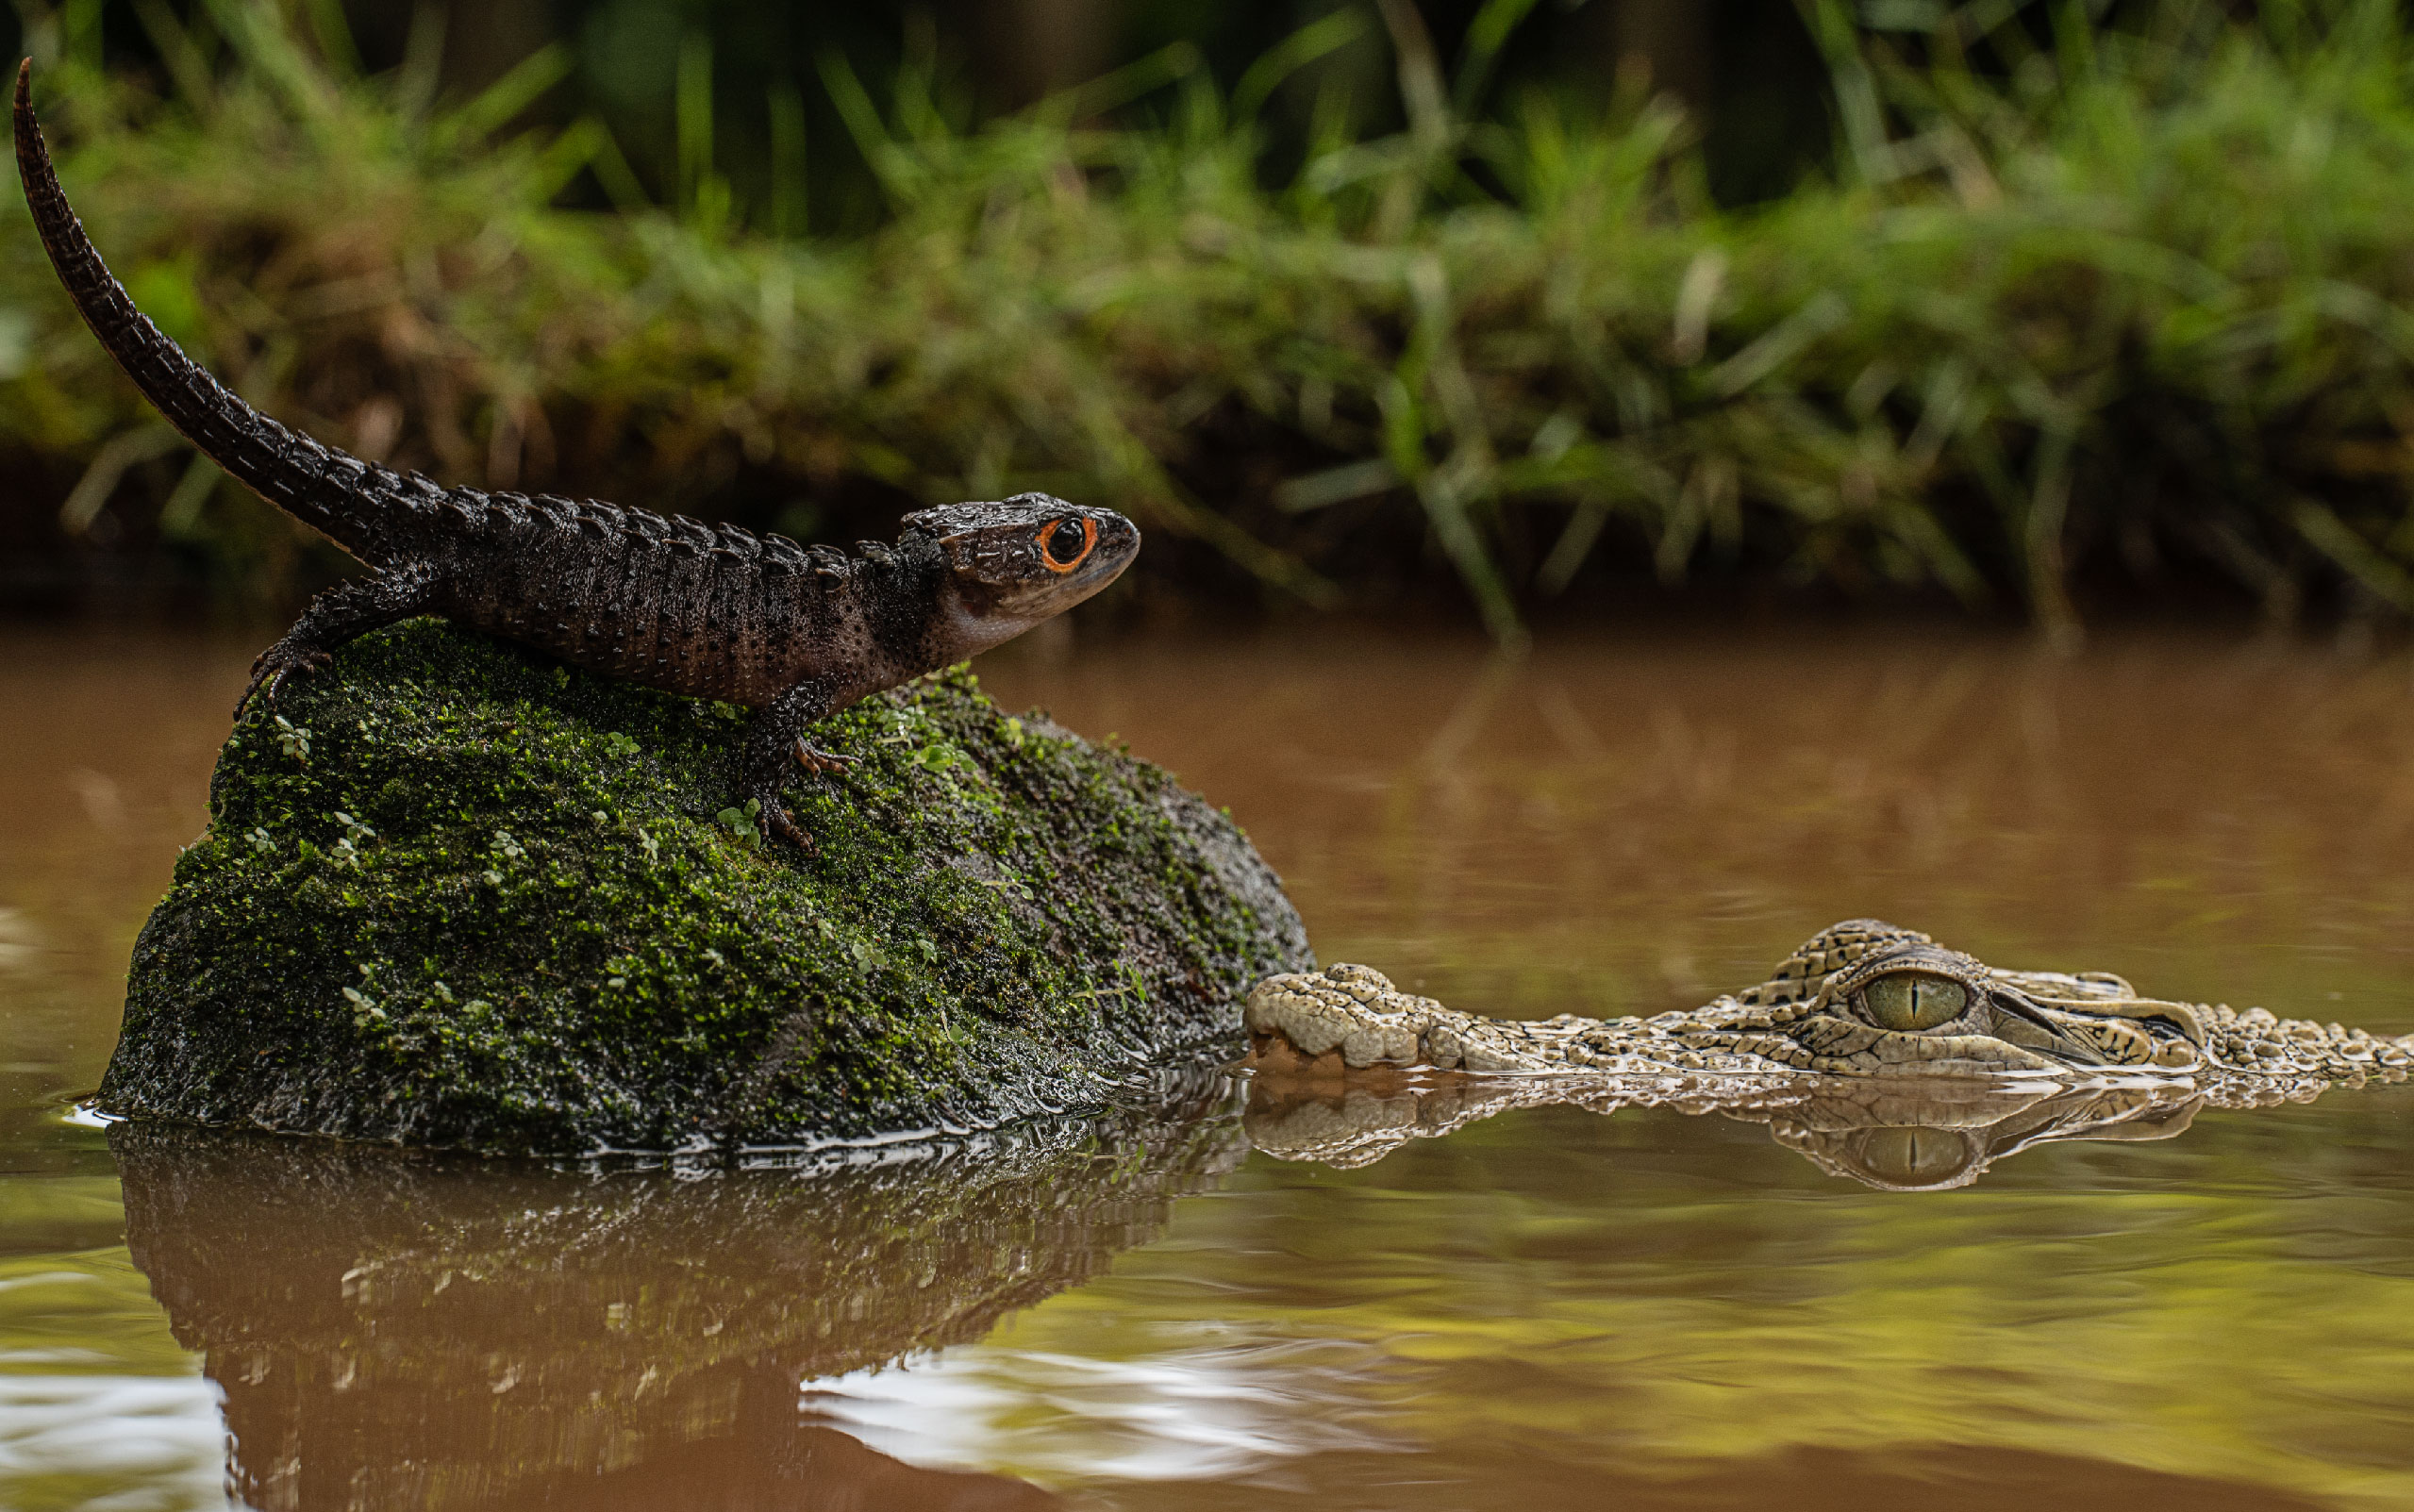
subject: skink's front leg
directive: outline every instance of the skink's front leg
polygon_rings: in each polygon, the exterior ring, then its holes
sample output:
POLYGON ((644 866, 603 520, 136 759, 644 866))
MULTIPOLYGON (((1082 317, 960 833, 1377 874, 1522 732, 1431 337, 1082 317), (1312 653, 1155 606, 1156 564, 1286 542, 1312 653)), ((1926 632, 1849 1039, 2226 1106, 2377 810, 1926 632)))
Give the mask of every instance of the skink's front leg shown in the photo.
POLYGON ((791 759, 812 773, 842 772, 855 759, 819 751, 805 740, 804 730, 831 711, 835 699, 830 686, 819 680, 807 680, 787 690, 757 713, 746 738, 743 775, 747 797, 758 804, 757 822, 768 832, 774 833, 809 853, 814 848, 811 837, 789 814, 780 797, 791 759))

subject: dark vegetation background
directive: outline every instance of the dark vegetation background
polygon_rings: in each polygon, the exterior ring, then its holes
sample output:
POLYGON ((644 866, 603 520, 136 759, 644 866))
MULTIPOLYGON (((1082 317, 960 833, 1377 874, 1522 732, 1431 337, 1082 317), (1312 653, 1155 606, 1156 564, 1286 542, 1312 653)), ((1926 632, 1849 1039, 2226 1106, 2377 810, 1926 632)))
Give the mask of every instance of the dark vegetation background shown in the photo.
MULTIPOLYGON (((1643 612, 1956 611, 2030 623, 2067 644, 2088 622, 2149 614, 2378 624, 2414 614, 2414 32, 2395 4, 1937 0, 987 0, 836 7, 660 0, 17 0, 16 25, 71 194, 145 309, 258 406, 336 444, 455 483, 591 493, 828 540, 886 534, 905 507, 1039 488, 1126 508, 1152 533, 1121 603, 1126 614, 1437 611, 1477 619, 1508 641, 1536 621, 1643 612)), ((23 609, 284 606, 345 563, 219 476, 157 424, 75 324, 21 212, 0 217, 0 597, 23 609)))

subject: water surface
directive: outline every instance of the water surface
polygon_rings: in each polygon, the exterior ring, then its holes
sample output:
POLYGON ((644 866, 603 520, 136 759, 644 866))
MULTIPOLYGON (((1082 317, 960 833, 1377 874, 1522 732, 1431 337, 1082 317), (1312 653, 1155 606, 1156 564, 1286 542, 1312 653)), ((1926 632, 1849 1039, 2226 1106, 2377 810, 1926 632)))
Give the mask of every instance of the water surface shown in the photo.
MULTIPOLYGON (((1314 1160, 1264 1096, 1210 1077, 1176 1082, 1118 1118, 747 1170, 553 1169, 75 1124, 60 1115, 107 1061, 132 935, 206 814, 208 770, 255 644, 199 635, 8 630, 0 643, 0 1506, 348 1507, 2383 1507, 2414 1504, 2414 1090, 2373 1088, 2267 1109, 2162 1111, 2004 1147, 1967 1186, 1891 1192, 1841 1173, 1772 1122, 1681 1108, 1515 1107, 1341 1167, 1314 1160)), ((1469 643, 1285 635, 1106 645, 1060 638, 999 653, 982 671, 999 699, 1124 739, 1233 810, 1290 885, 1324 959, 1360 959, 1458 1006, 1506 1015, 1656 1013, 1750 981, 1817 926, 1855 914, 1892 918, 2003 966, 2117 970, 2147 990, 2407 1031, 2414 1010, 2414 663, 2286 644, 2133 640, 2063 661, 2014 641, 1892 636, 1566 642, 1507 668, 1469 643)))

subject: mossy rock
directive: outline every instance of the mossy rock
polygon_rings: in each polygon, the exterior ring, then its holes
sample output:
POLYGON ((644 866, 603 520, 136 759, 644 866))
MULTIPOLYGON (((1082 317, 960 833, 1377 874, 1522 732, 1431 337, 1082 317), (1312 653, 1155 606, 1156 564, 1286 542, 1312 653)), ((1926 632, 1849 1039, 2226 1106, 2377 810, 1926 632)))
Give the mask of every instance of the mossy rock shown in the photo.
POLYGON ((961 668, 867 699, 816 729, 819 743, 859 761, 847 774, 792 782, 791 808, 818 839, 812 856, 763 839, 732 802, 744 709, 665 695, 576 671, 435 620, 367 636, 237 726, 214 773, 210 829, 187 852, 134 950, 124 1029, 97 1101, 110 1114, 494 1152, 757 1147, 1011 1119, 1098 1105, 1141 1070, 1233 1047, 1247 985, 1311 961, 1299 918, 1239 828, 1157 768, 1083 740, 1041 716, 1005 717, 961 668))

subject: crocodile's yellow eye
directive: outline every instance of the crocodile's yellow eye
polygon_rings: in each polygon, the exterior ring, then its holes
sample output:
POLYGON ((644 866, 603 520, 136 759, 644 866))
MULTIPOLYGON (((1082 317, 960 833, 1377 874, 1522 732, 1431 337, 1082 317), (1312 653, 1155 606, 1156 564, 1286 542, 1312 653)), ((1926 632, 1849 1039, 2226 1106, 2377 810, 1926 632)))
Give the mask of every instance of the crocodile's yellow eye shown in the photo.
POLYGON ((1872 1021, 1884 1029, 1904 1032, 1927 1030, 1958 1018, 1968 1006, 1968 992, 1963 986, 1944 977, 1914 972, 1899 972, 1874 978, 1862 989, 1860 995, 1872 1021))
POLYGON ((1041 529, 1038 537, 1043 565, 1051 571, 1060 573, 1070 573, 1087 557, 1098 539, 1095 520, 1064 518, 1055 521, 1041 529))

